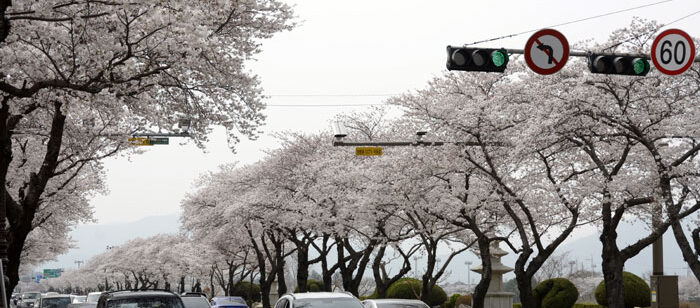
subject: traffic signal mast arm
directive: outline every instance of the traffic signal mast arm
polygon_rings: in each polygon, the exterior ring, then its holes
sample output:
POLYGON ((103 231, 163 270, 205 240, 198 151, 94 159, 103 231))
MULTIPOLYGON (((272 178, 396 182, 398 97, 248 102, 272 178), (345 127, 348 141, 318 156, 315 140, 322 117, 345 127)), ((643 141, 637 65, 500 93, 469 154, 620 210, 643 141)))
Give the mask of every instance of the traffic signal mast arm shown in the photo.
MULTIPOLYGON (((456 141, 452 142, 446 141, 426 141, 422 140, 410 141, 383 142, 346 142, 337 140, 333 142, 333 146, 440 146, 450 144, 468 146, 480 146, 481 144, 477 142, 464 142, 456 141)), ((506 146, 502 143, 497 143, 487 143, 484 145, 491 146, 506 146)))
MULTIPOLYGON (((579 51, 570 51, 568 56, 579 57, 587 57, 592 54, 596 54, 614 56, 624 57, 637 58, 651 59, 650 55, 645 54, 641 54, 619 53, 599 53, 579 51)), ((504 49, 510 54, 524 54, 524 49, 504 49)), ((700 57, 696 57, 693 62, 700 62, 700 57)))

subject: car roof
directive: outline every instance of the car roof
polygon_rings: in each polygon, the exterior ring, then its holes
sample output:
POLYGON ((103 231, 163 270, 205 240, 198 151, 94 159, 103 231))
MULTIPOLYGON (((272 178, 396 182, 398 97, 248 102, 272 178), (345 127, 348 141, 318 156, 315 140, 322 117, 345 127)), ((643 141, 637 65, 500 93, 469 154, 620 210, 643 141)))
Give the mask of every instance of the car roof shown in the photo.
POLYGON ((163 297, 180 297, 173 293, 165 291, 146 290, 144 291, 118 291, 106 293, 109 299, 129 298, 140 297, 150 297, 154 296, 163 297))
POLYGON ((415 304, 424 304, 424 302, 420 300, 410 299, 368 299, 367 302, 384 303, 396 303, 415 304))
POLYGON ((346 293, 336 292, 309 292, 307 293, 293 293, 288 295, 292 296, 295 299, 320 298, 354 298, 354 296, 350 294, 346 293))
POLYGON ((41 297, 44 298, 70 298, 70 295, 64 294, 48 294, 48 295, 41 297))

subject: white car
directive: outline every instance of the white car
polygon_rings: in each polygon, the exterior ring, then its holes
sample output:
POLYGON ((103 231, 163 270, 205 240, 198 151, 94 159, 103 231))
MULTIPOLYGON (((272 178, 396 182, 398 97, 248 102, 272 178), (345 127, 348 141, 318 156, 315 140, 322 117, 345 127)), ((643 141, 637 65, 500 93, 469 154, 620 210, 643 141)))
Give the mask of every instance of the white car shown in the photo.
POLYGON ((426 304, 420 300, 398 299, 375 299, 371 300, 366 300, 361 303, 367 308, 431 308, 426 304))
POLYGON ((89 292, 86 299, 86 303, 97 303, 99 298, 103 292, 89 292))
POLYGON ((275 305, 274 308, 364 308, 359 299, 348 293, 316 292, 311 292, 309 293, 295 293, 282 296, 275 305))

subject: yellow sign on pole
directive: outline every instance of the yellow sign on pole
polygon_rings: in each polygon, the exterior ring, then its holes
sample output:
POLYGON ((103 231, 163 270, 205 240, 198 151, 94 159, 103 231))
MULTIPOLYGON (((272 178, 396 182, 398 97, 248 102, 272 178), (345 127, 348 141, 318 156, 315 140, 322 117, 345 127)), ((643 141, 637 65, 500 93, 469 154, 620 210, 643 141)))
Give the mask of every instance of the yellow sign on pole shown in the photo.
POLYGON ((383 152, 382 151, 382 147, 356 147, 356 156, 381 156, 383 152))
POLYGON ((128 139, 131 145, 136 146, 150 146, 151 144, 148 137, 133 137, 128 139))

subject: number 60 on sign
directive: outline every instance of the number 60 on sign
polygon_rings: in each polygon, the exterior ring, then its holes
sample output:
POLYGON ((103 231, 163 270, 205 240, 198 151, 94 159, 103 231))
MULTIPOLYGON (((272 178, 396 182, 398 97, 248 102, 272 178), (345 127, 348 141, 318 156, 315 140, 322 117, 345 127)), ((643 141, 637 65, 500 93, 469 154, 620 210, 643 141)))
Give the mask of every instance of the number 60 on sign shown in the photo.
POLYGON ((668 75, 677 75, 682 73, 691 67, 695 58, 695 48, 692 38, 685 32, 678 29, 669 29, 659 34, 652 44, 651 53, 652 60, 656 68, 661 72, 668 75))

